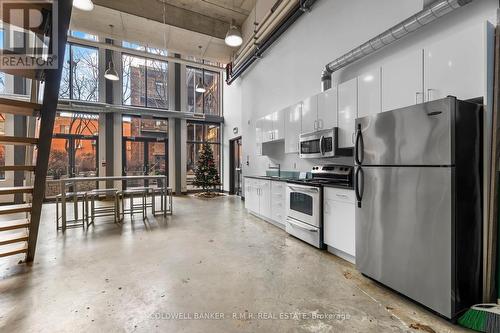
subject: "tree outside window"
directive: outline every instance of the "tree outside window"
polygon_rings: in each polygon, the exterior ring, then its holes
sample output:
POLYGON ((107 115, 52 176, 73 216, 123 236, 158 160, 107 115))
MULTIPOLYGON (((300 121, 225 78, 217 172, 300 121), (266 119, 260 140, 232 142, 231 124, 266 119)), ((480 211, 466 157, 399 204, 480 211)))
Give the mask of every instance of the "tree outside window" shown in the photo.
POLYGON ((99 75, 98 49, 90 47, 82 46, 75 44, 67 44, 66 47, 59 97, 65 99, 97 102, 99 99, 99 93, 98 89, 99 75))

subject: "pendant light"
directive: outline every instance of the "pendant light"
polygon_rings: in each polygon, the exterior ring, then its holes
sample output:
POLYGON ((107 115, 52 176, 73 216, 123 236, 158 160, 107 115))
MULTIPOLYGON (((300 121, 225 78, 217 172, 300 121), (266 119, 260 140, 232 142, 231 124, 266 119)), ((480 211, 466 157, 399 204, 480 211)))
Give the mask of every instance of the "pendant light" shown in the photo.
POLYGON ((225 43, 229 46, 234 47, 238 47, 242 45, 243 41, 242 35, 239 29, 234 25, 234 21, 232 21, 230 25, 230 27, 226 35, 225 39, 225 43))
MULTIPOLYGON (((119 77, 118 73, 115 69, 115 67, 113 61, 113 56, 111 53, 111 58, 109 62, 108 67, 105 72, 104 77, 107 79, 111 81, 118 81, 119 79, 119 77)), ((109 25, 111 30, 111 34, 113 37, 113 25, 109 25)))
POLYGON ((94 9, 94 5, 92 1, 93 0, 73 0, 73 6, 78 9, 85 11, 91 11, 94 9))
POLYGON ((117 81, 119 80, 119 76, 116 70, 115 69, 113 61, 111 60, 108 65, 108 67, 106 71, 105 72, 104 77, 109 80, 113 81, 117 81))
MULTIPOLYGON (((204 77, 205 71, 206 70, 202 69, 202 77, 198 79, 198 81, 195 87, 195 91, 199 93, 204 93, 207 91, 206 87, 204 83, 204 77)), ((200 58, 203 59, 202 48, 201 44, 200 46, 199 44, 200 54, 200 58)))
MULTIPOLYGON (((203 82, 202 78, 199 78, 195 88, 195 91, 199 93, 204 93, 206 92, 206 88, 203 82)), ((202 75, 204 76, 204 70, 202 75)))

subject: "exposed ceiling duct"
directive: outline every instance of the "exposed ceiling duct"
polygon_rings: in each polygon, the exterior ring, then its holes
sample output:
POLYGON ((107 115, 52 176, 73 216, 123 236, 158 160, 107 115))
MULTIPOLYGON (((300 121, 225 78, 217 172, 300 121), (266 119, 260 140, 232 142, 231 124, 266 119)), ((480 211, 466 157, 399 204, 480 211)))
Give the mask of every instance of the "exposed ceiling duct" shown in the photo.
POLYGON ((261 58, 266 50, 300 17, 306 12, 310 11, 316 0, 299 0, 298 2, 294 1, 286 2, 286 4, 291 4, 290 11, 280 11, 278 17, 284 16, 279 23, 271 31, 271 26, 267 26, 264 31, 258 33, 257 45, 247 51, 244 50, 245 57, 239 57, 240 61, 235 61, 236 66, 233 67, 233 63, 228 64, 226 68, 227 76, 226 83, 230 85, 233 82, 241 75, 256 61, 261 58))
POLYGON ((437 0, 428 5, 421 11, 382 33, 350 51, 326 65, 321 77, 323 91, 331 88, 331 77, 332 73, 361 59, 385 47, 415 31, 416 31, 430 23, 447 14, 474 1, 475 0, 437 0))

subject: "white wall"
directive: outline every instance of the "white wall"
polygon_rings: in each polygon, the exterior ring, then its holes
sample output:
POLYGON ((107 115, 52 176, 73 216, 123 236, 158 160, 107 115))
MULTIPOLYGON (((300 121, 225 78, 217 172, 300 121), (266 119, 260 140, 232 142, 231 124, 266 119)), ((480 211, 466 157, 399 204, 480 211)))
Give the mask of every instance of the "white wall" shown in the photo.
MULTIPOLYGON (((242 95, 241 82, 239 79, 238 81, 229 86, 224 83, 223 96, 223 102, 224 122, 222 135, 223 145, 222 149, 223 153, 223 177, 224 191, 229 191, 230 181, 230 167, 229 158, 230 160, 229 140, 236 138, 242 135, 242 125, 241 121, 242 117, 242 95), (238 127, 238 133, 234 134, 233 129, 238 127)), ((225 74, 224 79, 225 81, 225 74)))
MULTIPOLYGON (((381 0, 377 1, 367 0, 318 0, 310 13, 303 16, 274 44, 260 60, 229 88, 224 93, 225 117, 229 117, 229 113, 240 109, 242 129, 244 162, 248 159, 249 165, 243 165, 243 175, 259 175, 264 173, 269 162, 280 163, 283 170, 309 171, 312 165, 325 162, 323 160, 300 160, 296 154, 284 155, 282 144, 275 144, 274 151, 271 157, 255 155, 255 120, 265 115, 295 103, 304 98, 320 92, 320 74, 325 65, 341 55, 422 9, 422 0, 381 0), (241 94, 241 103, 237 98, 241 94)), ((342 82, 360 73, 362 69, 374 66, 386 57, 395 56, 400 52, 437 40, 473 22, 483 22, 488 19, 495 23, 498 0, 478 0, 473 3, 455 12, 376 54, 334 75, 334 81, 342 82)))

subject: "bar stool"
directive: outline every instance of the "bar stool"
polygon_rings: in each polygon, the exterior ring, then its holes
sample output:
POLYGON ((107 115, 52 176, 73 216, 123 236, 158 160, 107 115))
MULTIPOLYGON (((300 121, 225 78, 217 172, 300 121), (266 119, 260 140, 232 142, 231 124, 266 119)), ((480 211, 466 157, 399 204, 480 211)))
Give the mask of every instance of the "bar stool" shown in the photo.
POLYGON ((122 202, 122 221, 125 214, 130 214, 131 219, 134 213, 141 213, 144 221, 146 217, 147 195, 149 190, 147 187, 136 187, 130 188, 125 190, 120 193, 122 202), (128 209, 125 208, 125 201, 124 203, 125 196, 128 196, 130 200, 130 204, 128 209), (141 199, 140 203, 134 203, 134 198, 141 199))
POLYGON ((149 193, 151 193, 152 199, 151 204, 147 206, 152 208, 152 214, 155 216, 160 213, 164 215, 172 214, 172 189, 170 188, 165 189, 165 188, 161 186, 155 187, 149 187, 149 193), (160 210, 157 210, 156 203, 156 198, 159 194, 160 198, 160 210))
POLYGON ((59 216, 59 204, 62 203, 62 194, 58 194, 55 199, 56 209, 56 230, 61 230, 67 228, 85 227, 85 221, 88 225, 88 200, 86 192, 70 192, 65 194, 68 199, 72 198, 74 206, 74 220, 67 220, 65 227, 61 224, 59 222, 63 216, 59 216), (82 207, 82 219, 79 218, 79 214, 78 203, 81 201, 82 207))
POLYGON ((114 222, 117 223, 120 221, 119 193, 119 190, 114 188, 109 189, 96 189, 88 192, 87 196, 90 201, 91 205, 90 214, 90 222, 91 223, 87 222, 87 227, 94 222, 95 218, 99 217, 114 216, 114 222), (96 202, 100 197, 101 195, 108 196, 112 196, 114 203, 113 207, 106 206, 104 207, 96 207, 96 202))

